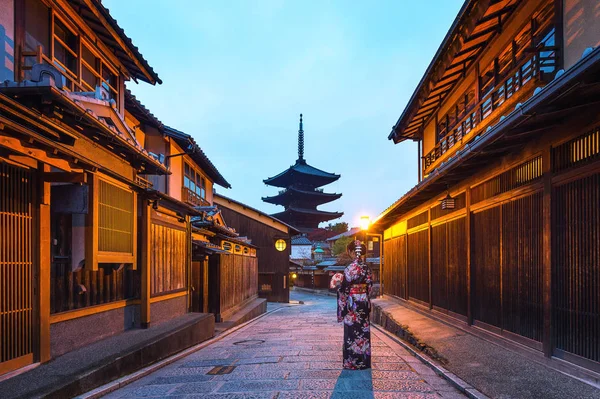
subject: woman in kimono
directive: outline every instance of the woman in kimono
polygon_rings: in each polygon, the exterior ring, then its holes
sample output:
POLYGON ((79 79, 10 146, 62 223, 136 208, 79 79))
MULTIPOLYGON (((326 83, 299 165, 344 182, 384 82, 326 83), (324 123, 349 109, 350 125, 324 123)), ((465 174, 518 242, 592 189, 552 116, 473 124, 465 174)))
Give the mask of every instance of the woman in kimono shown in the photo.
POLYGON ((370 315, 371 305, 369 296, 372 288, 372 272, 360 256, 366 252, 366 246, 357 240, 348 245, 348 251, 354 253, 354 261, 345 269, 338 293, 338 322, 344 322, 343 363, 344 369, 354 370, 371 368, 370 315))

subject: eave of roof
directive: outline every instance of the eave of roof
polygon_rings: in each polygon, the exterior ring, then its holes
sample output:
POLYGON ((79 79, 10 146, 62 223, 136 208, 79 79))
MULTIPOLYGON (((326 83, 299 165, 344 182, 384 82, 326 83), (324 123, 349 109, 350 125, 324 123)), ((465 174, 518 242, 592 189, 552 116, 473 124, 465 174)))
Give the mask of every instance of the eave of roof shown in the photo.
POLYGON ((235 204, 239 206, 243 207, 257 213, 261 216, 266 217, 270 219, 287 227, 290 235, 300 234, 300 232, 297 228, 279 219, 257 209, 247 205, 229 197, 223 195, 219 193, 215 192, 212 197, 218 197, 235 204))
MULTIPOLYGON (((477 27, 477 22, 481 19, 487 19, 486 12, 501 1, 493 3, 489 0, 465 0, 458 14, 412 95, 401 115, 389 134, 387 138, 397 143, 407 139, 416 140, 420 139, 420 133, 411 126, 409 134, 404 132, 413 121, 414 116, 420 112, 421 104, 427 101, 429 93, 434 92, 440 88, 435 88, 436 83, 448 79, 443 77, 455 56, 463 50, 462 45, 469 42, 469 36, 477 27)), ((506 8, 501 8, 500 11, 507 11, 499 15, 509 17, 517 5, 522 4, 522 0, 505 0, 506 8)), ((431 112, 437 110, 447 95, 462 79, 460 78, 447 83, 452 83, 451 88, 441 94, 431 112)), ((475 55, 468 67, 475 61, 485 46, 473 46, 475 55)), ((485 34, 490 36, 483 41, 485 43, 492 39, 496 33, 492 30, 485 34)), ((431 114, 423 118, 428 120, 431 114)))
POLYGON ((340 198, 343 194, 331 193, 326 193, 319 191, 310 191, 298 189, 293 187, 289 187, 285 191, 274 196, 260 198, 265 202, 276 204, 280 204, 283 202, 285 203, 288 198, 290 199, 297 195, 304 196, 311 198, 320 199, 318 202, 320 204, 326 203, 340 198))
POLYGON ((125 109, 129 112, 139 120, 148 123, 161 130, 164 128, 163 123, 148 109, 142 104, 130 90, 126 88, 125 93, 125 109))
POLYGON ((597 88, 591 97, 596 99, 600 97, 600 46, 594 49, 586 49, 581 60, 566 71, 558 71, 554 80, 544 87, 537 89, 528 100, 517 105, 511 113, 501 118, 497 124, 488 128, 482 136, 477 136, 446 162, 441 165, 379 215, 373 223, 373 229, 385 229, 400 217, 434 196, 445 192, 448 186, 464 179, 459 168, 466 169, 465 173, 470 176, 474 167, 489 163, 489 156, 485 150, 493 149, 497 155, 511 151, 506 142, 510 142, 512 132, 516 137, 517 146, 522 146, 524 141, 530 136, 539 133, 539 118, 546 129, 552 128, 554 123, 561 123, 572 107, 580 108, 584 106, 595 107, 597 103, 591 102, 579 93, 589 87, 597 88), (563 101, 562 108, 558 108, 558 100, 563 101), (544 105, 548 107, 547 113, 542 112, 544 105), (532 127, 528 128, 527 122, 531 119, 532 127), (550 115, 549 120, 544 120, 545 115, 550 115))
POLYGON ((281 181, 291 178, 294 173, 298 173, 314 179, 320 180, 322 183, 318 184, 318 186, 326 185, 339 179, 342 175, 329 173, 309 165, 299 159, 296 163, 277 175, 263 180, 265 184, 274 186, 283 187, 287 186, 287 184, 281 181))
POLYGON ((214 165, 195 141, 193 137, 190 135, 168 126, 164 126, 164 133, 175 140, 182 148, 202 169, 214 182, 226 188, 231 188, 231 186, 214 165), (191 145, 192 150, 188 150, 188 145, 191 145))
POLYGON ((115 49, 124 46, 126 51, 115 52, 117 56, 123 63, 127 67, 133 78, 141 80, 151 84, 162 83, 162 81, 140 52, 138 47, 134 45, 131 39, 126 35, 124 30, 119 25, 116 19, 113 18, 108 8, 104 7, 101 0, 68 0, 83 18, 87 19, 94 18, 96 23, 90 25, 95 32, 99 34, 100 38, 105 42, 108 47, 115 49), (83 9, 79 7, 85 7, 85 11, 92 15, 83 15, 83 9), (114 42, 108 40, 109 36, 113 38, 114 42))

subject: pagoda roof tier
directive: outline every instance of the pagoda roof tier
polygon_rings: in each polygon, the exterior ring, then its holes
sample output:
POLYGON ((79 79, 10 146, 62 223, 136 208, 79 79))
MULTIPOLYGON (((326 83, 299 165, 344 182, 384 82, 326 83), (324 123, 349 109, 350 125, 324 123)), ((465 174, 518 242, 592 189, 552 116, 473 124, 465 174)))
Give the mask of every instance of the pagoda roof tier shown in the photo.
POLYGON ((298 159, 295 164, 281 173, 273 177, 263 180, 265 184, 278 187, 288 187, 294 184, 314 188, 326 185, 339 179, 340 175, 326 172, 309 165, 302 159, 298 159))
POLYGON ((294 202, 309 206, 316 206, 330 202, 340 198, 343 194, 331 193, 325 193, 319 190, 305 190, 294 187, 289 187, 285 190, 283 190, 277 195, 269 197, 263 197, 262 201, 278 205, 282 205, 287 207, 294 202))
POLYGON ((285 211, 271 215, 276 218, 280 219, 299 228, 304 227, 317 227, 319 223, 339 218, 344 214, 341 212, 330 212, 313 209, 290 207, 285 210, 285 211))

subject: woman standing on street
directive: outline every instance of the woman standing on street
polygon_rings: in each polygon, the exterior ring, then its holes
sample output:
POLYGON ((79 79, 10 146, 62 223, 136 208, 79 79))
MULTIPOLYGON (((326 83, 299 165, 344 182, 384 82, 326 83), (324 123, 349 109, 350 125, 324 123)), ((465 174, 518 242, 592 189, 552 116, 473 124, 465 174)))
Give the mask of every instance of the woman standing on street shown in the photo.
POLYGON ((368 266, 362 259, 361 254, 366 253, 366 246, 357 240, 350 243, 346 249, 355 256, 353 262, 345 269, 338 293, 338 322, 344 322, 343 363, 343 368, 355 370, 371 368, 370 316, 371 306, 369 295, 372 287, 372 272, 368 266))

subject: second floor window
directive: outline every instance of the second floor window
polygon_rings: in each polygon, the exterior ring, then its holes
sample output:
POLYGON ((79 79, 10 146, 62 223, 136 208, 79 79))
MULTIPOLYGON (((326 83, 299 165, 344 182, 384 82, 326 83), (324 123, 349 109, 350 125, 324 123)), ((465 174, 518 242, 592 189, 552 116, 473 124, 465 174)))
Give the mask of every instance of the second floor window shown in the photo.
POLYGON ((56 10, 52 10, 39 0, 26 0, 27 11, 25 15, 25 49, 29 54, 24 57, 22 78, 29 79, 28 69, 36 62, 42 62, 51 64, 63 73, 66 79, 66 90, 77 92, 94 92, 98 86, 106 90, 104 101, 112 99, 118 102, 119 94, 119 76, 117 70, 110 65, 94 45, 79 34, 76 26, 59 16, 56 10), (39 54, 33 57, 32 53, 39 54))
POLYGON ((197 195, 206 200, 206 179, 196 170, 192 166, 185 162, 184 179, 184 186, 192 192, 197 195))

